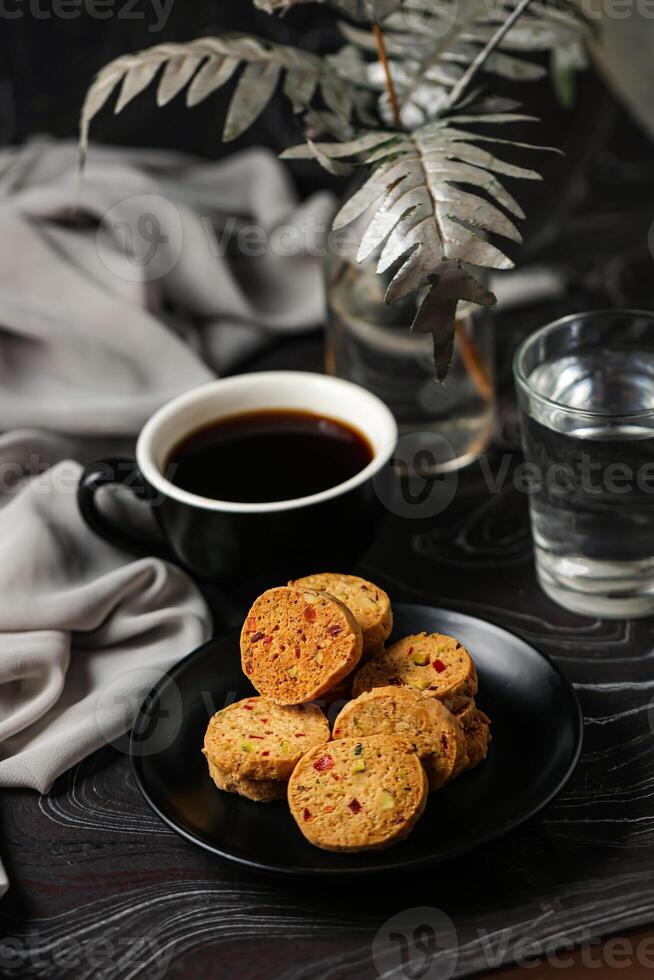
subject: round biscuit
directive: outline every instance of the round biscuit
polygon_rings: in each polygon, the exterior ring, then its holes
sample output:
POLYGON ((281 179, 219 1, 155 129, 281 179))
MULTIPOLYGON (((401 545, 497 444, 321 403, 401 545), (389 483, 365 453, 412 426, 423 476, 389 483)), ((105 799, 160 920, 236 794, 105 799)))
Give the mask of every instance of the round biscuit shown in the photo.
POLYGON ((295 705, 315 700, 346 677, 359 664, 362 648, 361 630, 352 613, 341 601, 327 594, 296 587, 279 587, 268 590, 255 601, 246 618, 241 634, 241 657, 243 670, 259 693, 272 702, 282 705, 295 705))
POLYGON ((291 812, 304 836, 314 845, 326 850, 348 852, 378 849, 390 846, 408 835, 424 810, 428 788, 425 772, 409 741, 395 736, 382 735, 355 739, 340 739, 312 749, 298 763, 289 782, 288 797, 291 812))
POLYGON ((236 776, 262 780, 283 780, 288 778, 300 757, 311 747, 325 742, 330 737, 328 721, 318 706, 312 705, 278 706, 260 697, 251 697, 232 704, 218 712, 210 719, 204 738, 204 753, 210 763, 236 776))
POLYGON ((327 592, 343 602, 352 612, 361 628, 363 640, 363 654, 364 660, 377 653, 392 631, 393 618, 390 600, 386 593, 373 583, 358 576, 338 573, 318 573, 297 579, 288 585, 311 589, 317 592, 327 592))
POLYGON ((370 735, 395 735, 408 739, 425 767, 431 791, 440 788, 461 772, 466 762, 466 743, 462 727, 446 707, 435 699, 408 688, 389 686, 365 692, 345 706, 334 721, 333 738, 357 738, 370 735))
POLYGON ((472 696, 476 694, 478 685, 476 668, 468 652, 459 641, 452 637, 441 634, 423 633, 405 637, 387 648, 383 652, 361 667, 355 676, 352 690, 355 697, 367 690, 382 686, 408 686, 440 700, 450 699, 459 695, 472 696))

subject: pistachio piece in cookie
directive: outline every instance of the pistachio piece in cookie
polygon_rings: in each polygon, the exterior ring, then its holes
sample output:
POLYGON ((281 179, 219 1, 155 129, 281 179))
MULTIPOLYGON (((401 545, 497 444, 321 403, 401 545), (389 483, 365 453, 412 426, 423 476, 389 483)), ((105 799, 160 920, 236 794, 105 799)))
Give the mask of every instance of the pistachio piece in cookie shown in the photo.
POLYGON ((476 668, 470 655, 460 642, 454 638, 443 634, 429 634, 423 633, 408 636, 391 645, 359 669, 354 679, 352 692, 355 697, 367 690, 384 686, 405 686, 446 702, 456 696, 472 697, 476 694, 478 685, 476 668))
POLYGON ((300 757, 314 745, 323 743, 329 736, 329 725, 322 711, 316 705, 279 706, 259 697, 251 697, 235 703, 218 712, 210 719, 205 735, 203 751, 209 763, 234 776, 258 780, 284 780, 288 778, 300 757))
POLYGON ((264 592, 253 604, 245 620, 240 641, 242 669, 257 691, 269 700, 280 705, 295 705, 314 700, 339 683, 358 665, 362 650, 361 630, 353 614, 344 603, 328 594, 297 587, 277 587, 264 592))
POLYGON ((363 641, 363 658, 367 659, 380 651, 392 630, 393 619, 390 600, 387 594, 375 584, 357 576, 337 573, 318 573, 298 579, 288 585, 305 587, 318 592, 327 592, 343 602, 352 612, 361 628, 363 641))
POLYGON ((410 742, 396 736, 383 735, 363 737, 359 739, 343 738, 313 749, 300 759, 289 782, 288 797, 291 812, 304 836, 315 846, 332 851, 360 851, 384 848, 406 837, 414 827, 424 809, 427 796, 427 779, 421 763, 410 742))
POLYGON ((409 688, 397 687, 384 687, 365 692, 345 706, 335 720, 333 730, 334 739, 375 735, 394 735, 408 739, 425 767, 431 790, 439 789, 462 771, 467 761, 466 743, 462 726, 440 702, 409 688))

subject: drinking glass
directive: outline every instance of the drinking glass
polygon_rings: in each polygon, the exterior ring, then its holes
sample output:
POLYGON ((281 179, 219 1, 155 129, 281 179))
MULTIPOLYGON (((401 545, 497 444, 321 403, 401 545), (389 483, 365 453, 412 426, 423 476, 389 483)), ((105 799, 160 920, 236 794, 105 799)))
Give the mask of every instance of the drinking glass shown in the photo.
POLYGON ((571 611, 600 618, 631 618, 654 614, 654 312, 618 310, 573 314, 548 325, 528 337, 515 352, 514 375, 518 395, 537 574, 542 588, 552 599, 571 611))

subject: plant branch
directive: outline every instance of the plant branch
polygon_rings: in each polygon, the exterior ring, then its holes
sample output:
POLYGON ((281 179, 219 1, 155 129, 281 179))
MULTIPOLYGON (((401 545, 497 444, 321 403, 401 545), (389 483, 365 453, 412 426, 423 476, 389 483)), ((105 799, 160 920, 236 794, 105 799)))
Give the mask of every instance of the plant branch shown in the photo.
POLYGON ((401 121, 400 108, 394 83, 388 58, 382 28, 377 24, 373 24, 373 34, 376 44, 378 57, 383 69, 385 77, 386 88, 395 125, 399 129, 402 125, 401 121))
POLYGON ((452 89, 442 109, 449 108, 456 104, 474 77, 483 66, 488 57, 502 41, 508 32, 530 4, 532 0, 520 0, 512 12, 473 60, 452 89))
MULTIPOLYGON (((418 87, 424 80, 430 68, 437 64, 444 52, 453 47, 451 33, 449 31, 437 44, 428 57, 422 60, 416 73, 411 83, 405 90, 402 105, 408 104, 413 97, 418 87)), ((459 39, 468 29, 474 25, 479 16, 479 10, 473 6, 468 16, 457 23, 456 37, 459 39)))

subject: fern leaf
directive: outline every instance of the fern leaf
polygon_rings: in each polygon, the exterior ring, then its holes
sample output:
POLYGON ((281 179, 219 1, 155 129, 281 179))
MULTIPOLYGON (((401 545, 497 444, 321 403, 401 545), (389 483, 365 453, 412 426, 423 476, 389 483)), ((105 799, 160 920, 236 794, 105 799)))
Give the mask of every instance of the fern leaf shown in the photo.
POLYGON ((157 92, 157 106, 162 107, 172 100, 188 83, 205 57, 201 54, 190 53, 177 55, 166 62, 157 92))
POLYGON ((228 111, 222 139, 227 142, 238 137, 255 121, 271 99, 279 78, 280 66, 272 62, 258 62, 254 61, 247 64, 240 78, 228 111))
MULTIPOLYGON (((495 174, 539 180, 537 172, 505 162, 476 144, 489 138, 452 126, 450 120, 441 120, 422 127, 413 133, 385 132, 377 143, 369 138, 350 141, 346 146, 322 144, 321 154, 343 157, 349 154, 365 164, 376 163, 365 182, 340 210, 333 223, 337 229, 364 216, 364 228, 356 227, 359 238, 358 262, 377 252, 377 272, 391 274, 385 298, 390 303, 427 286, 428 290, 419 307, 412 329, 434 332, 439 378, 446 374, 453 342, 454 318, 457 302, 464 299, 489 306, 495 299, 467 269, 468 265, 504 269, 512 267, 512 260, 485 237, 488 232, 519 243, 521 234, 506 213, 523 218, 522 210, 495 174), (477 189, 484 190, 486 197, 478 196, 477 189)), ((457 122, 487 120, 494 115, 458 117, 457 122)), ((521 114, 499 113, 503 121, 519 121, 521 114)))
POLYGON ((187 91, 186 104, 190 107, 197 105, 228 82, 240 64, 240 58, 233 56, 223 56, 217 55, 206 60, 193 79, 187 91))
POLYGON ((114 112, 117 115, 130 101, 147 88, 152 81, 159 70, 160 65, 156 62, 136 66, 124 76, 120 92, 115 105, 114 112))
POLYGON ((243 63, 244 67, 226 116, 224 139, 232 139, 239 135, 258 117, 270 100, 281 75, 285 74, 284 91, 292 103, 295 112, 308 107, 319 86, 332 112, 345 123, 349 122, 354 100, 350 87, 336 75, 328 61, 312 53, 243 35, 227 35, 218 38, 206 37, 182 44, 161 44, 137 53, 121 56, 103 67, 86 93, 80 120, 80 162, 82 166, 87 150, 90 123, 120 85, 120 90, 114 111, 119 112, 137 95, 145 90, 163 68, 157 91, 157 105, 163 106, 185 89, 188 106, 197 105, 226 83, 243 63))

